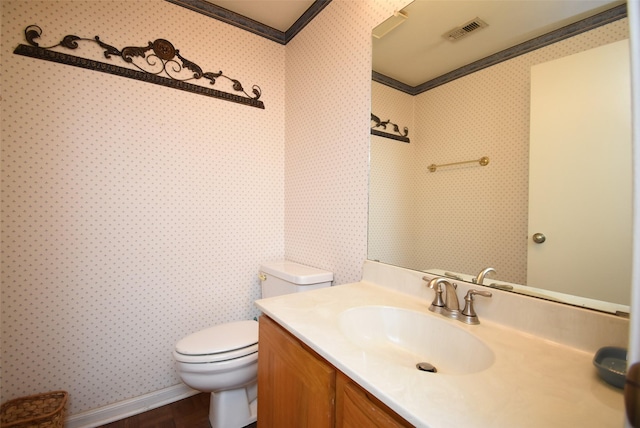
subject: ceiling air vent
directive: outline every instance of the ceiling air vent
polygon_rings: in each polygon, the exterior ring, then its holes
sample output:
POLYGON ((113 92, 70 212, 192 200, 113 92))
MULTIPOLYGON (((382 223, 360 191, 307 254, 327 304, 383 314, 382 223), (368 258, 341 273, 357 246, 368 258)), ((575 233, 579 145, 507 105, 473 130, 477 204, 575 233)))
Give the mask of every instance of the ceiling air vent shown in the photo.
POLYGON ((443 37, 448 40, 453 42, 461 39, 479 30, 488 26, 488 24, 479 18, 476 18, 470 21, 459 27, 453 29, 444 34, 443 33, 443 37))

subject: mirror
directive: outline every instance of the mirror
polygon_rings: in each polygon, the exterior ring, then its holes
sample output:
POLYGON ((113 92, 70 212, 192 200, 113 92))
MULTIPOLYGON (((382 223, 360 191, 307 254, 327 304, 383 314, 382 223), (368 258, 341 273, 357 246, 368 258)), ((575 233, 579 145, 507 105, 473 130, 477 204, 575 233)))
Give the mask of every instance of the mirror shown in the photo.
MULTIPOLYGON (((547 36, 539 36, 545 47, 518 46, 510 50, 500 45, 491 54, 484 50, 480 59, 473 56, 492 44, 493 28, 499 27, 499 19, 483 15, 482 4, 504 7, 511 2, 414 2, 402 11, 408 19, 373 43, 372 114, 409 129, 410 144, 378 136, 371 136, 368 259, 470 281, 483 269, 490 266, 497 272, 488 274, 483 285, 613 313, 629 311, 631 259, 631 137, 603 137, 605 157, 610 152, 622 153, 609 167, 584 162, 558 142, 541 155, 531 145, 540 129, 553 130, 568 120, 556 104, 540 107, 535 79, 538 71, 579 54, 628 39, 628 24, 618 5, 603 5, 553 24, 540 25, 541 34, 558 34, 571 26, 583 29, 549 45, 547 36), (569 181, 581 182, 588 199, 597 189, 604 195, 618 194, 619 208, 611 208, 607 201, 592 198, 586 208, 581 208, 559 229, 563 232, 598 208, 605 208, 596 218, 596 225, 616 225, 614 248, 596 256, 595 261, 584 262, 578 257, 579 250, 603 247, 603 240, 614 232, 591 239, 591 232, 604 227, 579 227, 572 247, 559 251, 569 259, 562 262, 552 255, 553 266, 540 269, 542 276, 532 275, 534 263, 529 258, 543 248, 555 247, 560 238, 553 225, 529 231, 534 196, 529 187, 550 169, 552 154, 560 161, 560 175, 541 188, 554 189, 569 181), (401 82, 383 62, 394 37, 401 37, 411 22, 423 28, 441 25, 436 37, 415 48, 401 41, 404 58, 390 61, 410 70, 415 58, 441 65, 440 54, 457 70, 439 70, 422 81, 401 82), (441 36, 454 23, 462 24, 479 17, 489 25, 451 47, 441 36), (550 125, 537 125, 541 110, 557 121, 550 125), (573 163, 586 175, 570 180, 576 173, 562 172, 573 163), (454 16, 444 10, 449 3, 467 14, 454 16), (546 242, 537 245, 532 238, 537 231, 546 235, 546 242), (529 165, 530 158, 542 158, 543 165, 529 165), (438 10, 422 11, 426 3, 437 5, 438 10), (486 156, 490 162, 484 167, 476 161, 486 156), (593 179, 601 168, 604 179, 593 179), (620 148, 612 149, 613 142, 620 140, 620 148), (621 180, 616 184, 607 180, 612 177, 621 180), (433 173, 427 167, 439 165, 433 173), (601 19, 608 14, 615 19, 601 19), (475 162, 451 165, 463 161, 475 162)), ((525 34, 511 37, 501 33, 499 40, 515 44, 531 39, 534 29, 526 29, 525 34)), ((580 104, 577 124, 595 122, 582 114, 586 104, 580 104)), ((573 203, 577 190, 564 190, 560 197, 573 203)), ((597 87, 587 86, 586 92, 601 100, 597 87)), ((569 81, 576 80, 581 70, 567 71, 569 81)), ((524 2, 549 7, 557 2, 524 2)), ((519 15, 502 13, 516 22, 519 15)), ((578 153, 587 153, 585 142, 578 153)), ((520 14, 530 20, 531 14, 520 14)), ((626 113, 630 116, 630 101, 626 113)))

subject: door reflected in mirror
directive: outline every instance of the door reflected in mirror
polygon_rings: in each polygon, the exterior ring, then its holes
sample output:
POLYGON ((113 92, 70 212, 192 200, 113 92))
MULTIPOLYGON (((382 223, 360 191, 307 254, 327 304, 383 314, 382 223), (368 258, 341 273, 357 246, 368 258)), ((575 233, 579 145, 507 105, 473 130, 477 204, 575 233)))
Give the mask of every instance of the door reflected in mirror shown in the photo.
MULTIPOLYGON (((382 119, 389 119, 411 130, 411 143, 405 144, 376 136, 371 136, 371 160, 368 259, 441 275, 448 271, 469 280, 489 265, 497 271, 485 279, 485 284, 571 304, 612 312, 628 312, 630 292, 631 238, 631 150, 629 89, 621 89, 620 104, 629 106, 621 113, 605 117, 614 108, 604 105, 600 84, 584 83, 584 90, 601 110, 586 120, 587 103, 583 100, 568 112, 556 103, 541 108, 532 92, 532 71, 574 55, 628 39, 628 21, 623 18, 475 72, 429 90, 413 95, 376 81, 372 82, 372 112, 382 119), (582 183, 583 190, 562 190, 555 196, 577 206, 578 194, 586 195, 587 206, 571 214, 563 227, 550 223, 543 229, 529 230, 529 188, 539 175, 551 171, 552 157, 561 163, 577 156, 562 143, 570 132, 560 130, 560 125, 578 127, 588 135, 597 135, 593 142, 577 136, 578 152, 585 156, 596 142, 600 142, 598 157, 608 157, 603 179, 596 179, 599 167, 591 162, 577 166, 580 174, 559 169, 546 186, 550 193, 570 181, 582 183), (546 268, 534 268, 529 259, 531 253, 555 246, 568 226, 578 231, 571 246, 558 251, 567 258, 562 262, 558 256, 548 256, 546 268), (543 152, 531 152, 537 163, 530 168, 530 135, 541 134, 534 129, 541 129, 561 138, 543 152), (461 164, 429 171, 428 166, 478 159, 484 156, 491 158, 489 165, 461 164), (546 112, 556 122, 535 128, 532 111, 546 112), (547 240, 542 244, 534 244, 532 235, 537 232, 545 233, 547 240), (594 260, 581 259, 579 255, 589 247, 595 252, 594 260), (615 134, 602 130, 601 122, 610 124, 614 119, 615 134), (605 224, 613 228, 599 237, 589 231, 605 229, 605 224), (601 226, 578 226, 588 217, 601 226), (607 208, 612 196, 619 206, 607 208), (601 252, 606 240, 611 247, 601 252), (571 123, 568 113, 578 118, 571 123), (605 196, 594 197, 596 191, 605 196), (620 180, 616 185, 609 178, 620 180)), ((593 59, 597 64, 617 62, 628 83, 628 58, 614 61, 593 59)), ((564 78, 574 82, 582 70, 565 71, 564 78)), ((419 17, 409 12, 408 22, 419 17)), ((558 214, 544 214, 555 220, 558 214)), ((621 82, 617 76, 608 81, 621 82)))

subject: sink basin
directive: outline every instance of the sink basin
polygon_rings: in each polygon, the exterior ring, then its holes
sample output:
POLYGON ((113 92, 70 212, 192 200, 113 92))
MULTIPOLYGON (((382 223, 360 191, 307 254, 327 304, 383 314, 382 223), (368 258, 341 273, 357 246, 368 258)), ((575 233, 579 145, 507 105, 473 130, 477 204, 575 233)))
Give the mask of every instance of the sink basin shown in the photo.
POLYGON ((494 353, 484 342, 465 329, 448 320, 435 315, 399 308, 384 306, 363 306, 350 309, 341 313, 339 322, 342 333, 354 344, 366 352, 388 360, 390 363, 414 366, 420 362, 428 362, 437 369, 437 374, 446 374, 459 375, 475 373, 486 369, 492 365, 494 360, 494 353))

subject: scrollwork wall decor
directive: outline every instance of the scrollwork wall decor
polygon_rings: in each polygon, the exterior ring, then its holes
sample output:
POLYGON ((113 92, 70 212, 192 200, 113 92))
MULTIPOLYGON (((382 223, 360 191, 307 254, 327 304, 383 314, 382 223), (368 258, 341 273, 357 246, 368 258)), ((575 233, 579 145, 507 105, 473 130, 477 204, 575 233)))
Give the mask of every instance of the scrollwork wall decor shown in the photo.
POLYGON ((36 40, 42 35, 42 29, 36 25, 31 25, 25 28, 25 37, 28 45, 21 44, 14 50, 14 54, 50 61, 125 77, 234 102, 264 109, 264 103, 260 101, 261 91, 259 86, 253 84, 251 91, 253 95, 249 95, 238 80, 226 76, 221 72, 204 72, 200 66, 182 56, 172 43, 164 39, 157 39, 146 46, 129 46, 120 50, 101 41, 98 35, 91 39, 68 34, 58 44, 47 47, 40 47, 36 40), (110 59, 114 56, 120 57, 124 62, 135 66, 138 70, 66 54, 52 49, 61 47, 73 50, 80 48, 79 42, 89 42, 97 45, 104 50, 103 54, 106 59, 110 59), (191 83, 201 79, 208 81, 210 85, 214 85, 217 79, 224 79, 231 82, 233 90, 241 94, 227 92, 191 83))
POLYGON ((410 143, 410 139, 408 137, 408 128, 404 127, 402 132, 398 125, 393 123, 389 120, 385 121, 381 121, 377 116, 372 113, 371 116, 371 120, 373 124, 371 128, 371 134, 400 141, 407 143, 410 143), (389 125, 395 133, 394 134, 376 129, 374 128, 381 128, 386 130, 389 125))

